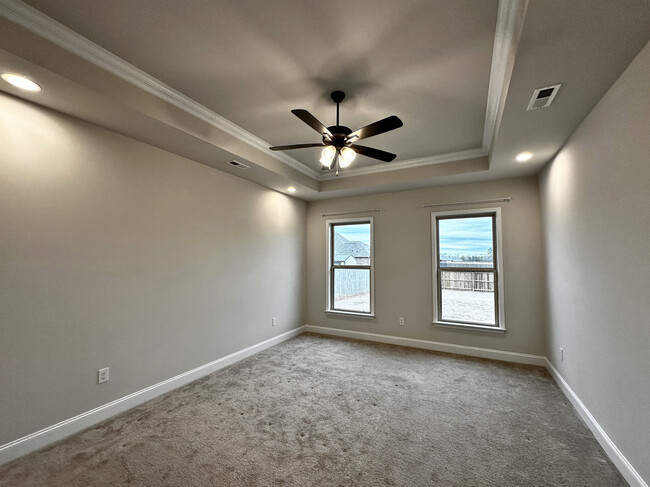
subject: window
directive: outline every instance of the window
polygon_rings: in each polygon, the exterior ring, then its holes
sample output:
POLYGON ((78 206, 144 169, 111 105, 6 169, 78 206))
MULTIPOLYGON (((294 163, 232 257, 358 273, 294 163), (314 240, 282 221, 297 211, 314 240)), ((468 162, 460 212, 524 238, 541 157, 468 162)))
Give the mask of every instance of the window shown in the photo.
POLYGON ((432 213, 432 230, 434 278, 433 282, 434 296, 434 324, 457 326, 505 331, 503 297, 500 208, 490 209, 432 213))
POLYGON ((328 236, 328 279, 327 312, 345 314, 374 316, 373 227, 373 221, 371 217, 340 220, 327 220, 328 236))

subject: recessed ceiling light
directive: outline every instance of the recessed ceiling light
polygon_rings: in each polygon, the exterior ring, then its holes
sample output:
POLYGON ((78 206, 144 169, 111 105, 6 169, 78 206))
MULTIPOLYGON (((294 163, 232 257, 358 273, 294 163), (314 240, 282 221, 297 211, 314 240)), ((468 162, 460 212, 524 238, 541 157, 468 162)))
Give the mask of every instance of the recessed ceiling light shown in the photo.
POLYGON ((527 152, 522 152, 516 156, 516 161, 521 162, 525 162, 531 159, 533 156, 531 153, 527 152))
POLYGON ((287 188, 287 191, 292 193, 295 192, 296 192, 296 188, 292 186, 287 188))
POLYGON ((28 91, 35 92, 41 91, 41 87, 37 84, 31 80, 23 76, 17 74, 7 73, 3 73, 0 77, 12 85, 20 89, 28 91))

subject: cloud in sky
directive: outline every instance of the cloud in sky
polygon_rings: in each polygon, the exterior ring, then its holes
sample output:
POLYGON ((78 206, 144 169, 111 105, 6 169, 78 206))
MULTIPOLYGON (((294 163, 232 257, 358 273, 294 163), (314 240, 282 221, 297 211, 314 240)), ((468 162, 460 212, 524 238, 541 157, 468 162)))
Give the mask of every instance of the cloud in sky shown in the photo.
MULTIPOLYGON (((473 255, 486 253, 489 248, 493 247, 492 230, 492 219, 488 217, 473 217, 467 218, 443 219, 439 220, 440 253, 465 254, 473 255)), ((370 224, 354 224, 352 225, 337 225, 334 230, 342 236, 352 242, 357 241, 370 245, 370 224)))
POLYGON ((370 224, 355 224, 353 225, 339 225, 335 227, 335 232, 352 242, 359 241, 364 243, 370 245, 370 224))
POLYGON ((493 247, 492 230, 492 219, 489 217, 473 217, 469 218, 439 219, 439 237, 440 253, 459 254, 485 254, 489 248, 493 247))

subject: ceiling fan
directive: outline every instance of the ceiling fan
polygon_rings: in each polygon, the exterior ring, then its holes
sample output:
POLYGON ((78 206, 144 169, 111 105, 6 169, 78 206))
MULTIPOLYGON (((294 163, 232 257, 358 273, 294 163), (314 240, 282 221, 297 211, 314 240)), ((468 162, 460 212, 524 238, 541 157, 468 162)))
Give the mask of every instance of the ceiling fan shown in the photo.
POLYGON ((308 111, 303 109, 295 109, 290 111, 322 136, 322 143, 316 143, 300 144, 270 147, 270 150, 279 151, 315 147, 324 147, 320 160, 324 170, 331 170, 334 166, 338 177, 339 168, 349 167, 357 153, 386 162, 390 162, 396 158, 396 154, 377 149, 355 144, 356 141, 384 133, 402 127, 403 123, 398 117, 393 115, 363 127, 353 132, 350 128, 339 124, 339 104, 345 99, 345 93, 341 91, 333 91, 330 96, 337 106, 336 125, 326 127, 308 111))

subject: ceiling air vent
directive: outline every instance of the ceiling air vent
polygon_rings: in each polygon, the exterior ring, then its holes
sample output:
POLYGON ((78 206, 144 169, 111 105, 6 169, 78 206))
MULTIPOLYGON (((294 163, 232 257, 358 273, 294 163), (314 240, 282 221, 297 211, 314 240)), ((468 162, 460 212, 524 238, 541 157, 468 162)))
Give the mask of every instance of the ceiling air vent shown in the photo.
POLYGON ((548 87, 539 88, 535 90, 528 106, 527 110, 531 110, 550 106, 558 92, 561 84, 555 84, 557 85, 546 86, 548 87))
POLYGON ((227 164, 238 168, 243 170, 248 169, 251 167, 243 163, 233 160, 232 161, 228 161, 227 164))

